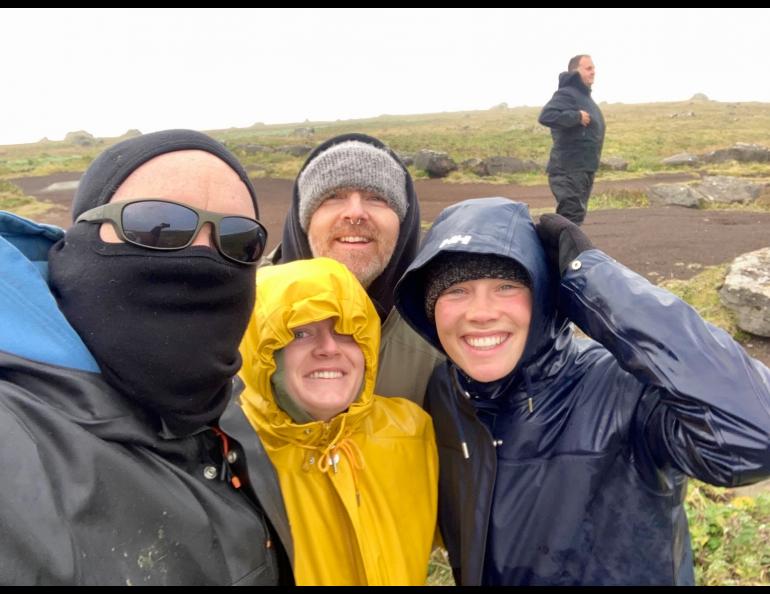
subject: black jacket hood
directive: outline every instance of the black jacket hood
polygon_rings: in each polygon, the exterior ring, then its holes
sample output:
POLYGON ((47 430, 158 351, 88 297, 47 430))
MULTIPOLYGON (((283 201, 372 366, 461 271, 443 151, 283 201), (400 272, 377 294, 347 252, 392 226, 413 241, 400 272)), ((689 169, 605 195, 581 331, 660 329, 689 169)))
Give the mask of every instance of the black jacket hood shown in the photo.
POLYGON ((566 71, 559 74, 559 89, 569 86, 574 87, 584 93, 590 95, 591 93, 591 88, 584 84, 580 76, 579 72, 575 70, 576 71, 566 71))
POLYGON ((399 236, 392 257, 382 274, 373 281, 367 289, 368 294, 374 303, 380 316, 384 320, 392 308, 394 301, 394 286, 416 255, 420 236, 420 212, 411 176, 399 157, 380 140, 364 134, 353 133, 336 136, 324 142, 312 151, 295 180, 290 210, 285 220, 281 245, 280 261, 284 263, 300 259, 309 259, 313 257, 306 234, 299 223, 299 197, 298 184, 299 176, 312 160, 331 146, 349 141, 357 141, 370 144, 386 151, 403 167, 406 174, 406 193, 408 206, 405 218, 400 225, 399 236))

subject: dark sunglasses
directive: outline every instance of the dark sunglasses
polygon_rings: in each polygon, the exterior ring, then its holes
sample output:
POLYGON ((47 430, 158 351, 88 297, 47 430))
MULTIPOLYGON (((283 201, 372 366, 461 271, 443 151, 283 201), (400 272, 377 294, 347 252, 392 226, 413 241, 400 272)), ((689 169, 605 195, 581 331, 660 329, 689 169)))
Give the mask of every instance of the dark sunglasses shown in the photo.
POLYGON ((205 223, 212 223, 215 230, 213 237, 218 250, 227 259, 243 264, 256 264, 263 252, 267 241, 267 230, 257 220, 247 217, 216 213, 168 200, 142 198, 105 204, 84 212, 77 218, 76 223, 83 221, 92 223, 111 222, 122 240, 128 243, 154 250, 178 250, 188 247, 205 223))

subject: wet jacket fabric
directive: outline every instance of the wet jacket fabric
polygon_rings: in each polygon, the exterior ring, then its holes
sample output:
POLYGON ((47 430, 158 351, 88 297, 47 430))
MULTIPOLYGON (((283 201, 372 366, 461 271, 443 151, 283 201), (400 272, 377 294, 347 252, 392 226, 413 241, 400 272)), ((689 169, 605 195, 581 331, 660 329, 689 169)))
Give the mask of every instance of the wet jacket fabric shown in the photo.
POLYGON ((431 260, 444 250, 496 254, 514 259, 526 268, 532 280, 533 306, 531 326, 522 358, 505 382, 505 394, 491 401, 450 363, 438 369, 429 387, 426 403, 436 429, 440 460, 439 524, 458 585, 573 584, 693 584, 692 554, 684 506, 687 475, 716 485, 735 486, 754 482, 770 475, 770 370, 747 354, 727 333, 703 321, 692 308, 670 293, 655 286, 594 248, 580 254, 560 279, 553 278, 526 206, 499 197, 461 202, 443 211, 427 235, 423 249, 397 288, 397 304, 404 317, 438 347, 437 333, 424 314, 422 273, 431 260), (577 340, 555 306, 557 298, 560 311, 594 340, 577 340))
POLYGON ((591 96, 591 89, 583 83, 578 71, 562 72, 559 76, 559 87, 550 100, 543 108, 539 117, 539 123, 551 129, 553 144, 547 169, 548 173, 562 173, 572 171, 583 171, 594 172, 598 169, 605 135, 605 123, 601 111, 591 96), (580 110, 586 111, 590 115, 591 121, 587 127, 581 126, 580 110))
POLYGON ((380 320, 360 284, 344 265, 326 257, 258 270, 257 305, 241 348, 244 364, 241 374, 247 386, 243 396, 243 407, 278 473, 293 536, 294 572, 297 585, 421 585, 425 582, 436 523, 438 472, 434 435, 430 417, 415 404, 401 398, 385 398, 374 395, 380 320), (335 332, 353 336, 363 351, 366 368, 361 396, 346 410, 330 420, 297 424, 276 404, 270 380, 276 368, 274 353, 293 340, 292 328, 335 317, 335 332))
POLYGON ((185 438, 166 437, 153 420, 102 380, 97 363, 60 312, 46 282, 48 248, 63 236, 61 229, 35 223, 8 213, 0 213, 0 328, 0 472, 3 476, 0 494, 0 583, 7 585, 231 585, 277 585, 281 561, 269 521, 255 500, 219 477, 223 464, 223 441, 210 428, 185 438))
MULTIPOLYGON (((367 293, 374 303, 383 324, 380 345, 379 370, 375 393, 385 396, 400 396, 422 405, 426 388, 434 368, 443 362, 443 356, 430 345, 405 322, 393 307, 393 294, 396 283, 416 254, 420 239, 420 211, 411 176, 405 167, 406 178, 407 213, 400 225, 399 237, 389 264, 367 289, 367 293)), ((285 221, 281 244, 264 260, 263 264, 284 263, 313 257, 306 234, 299 222, 299 196, 298 185, 295 181, 290 209, 285 221)), ((387 151, 397 162, 402 163, 397 155, 377 139, 363 134, 345 134, 328 140, 320 145, 308 156, 303 169, 318 155, 335 144, 353 140, 368 143, 387 151)))

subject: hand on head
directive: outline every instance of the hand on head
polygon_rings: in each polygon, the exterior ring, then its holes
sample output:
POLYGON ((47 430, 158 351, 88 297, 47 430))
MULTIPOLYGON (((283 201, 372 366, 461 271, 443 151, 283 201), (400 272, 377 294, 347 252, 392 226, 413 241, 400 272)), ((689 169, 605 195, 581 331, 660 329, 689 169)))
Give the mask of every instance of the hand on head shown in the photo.
POLYGON ((569 263, 575 259, 579 254, 594 247, 592 243, 579 226, 560 215, 552 213, 546 213, 541 216, 536 228, 539 237, 543 245, 553 270, 560 277, 568 267, 569 263))

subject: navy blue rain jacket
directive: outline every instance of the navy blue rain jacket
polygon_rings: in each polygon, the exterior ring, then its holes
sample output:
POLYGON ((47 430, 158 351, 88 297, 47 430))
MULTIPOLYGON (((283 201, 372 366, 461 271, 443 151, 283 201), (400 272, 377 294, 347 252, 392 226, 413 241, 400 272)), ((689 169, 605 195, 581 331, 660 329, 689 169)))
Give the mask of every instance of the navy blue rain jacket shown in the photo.
POLYGON ((405 319, 438 348, 442 348, 424 310, 424 273, 438 253, 450 251, 495 254, 511 258, 524 266, 532 279, 533 313, 525 351, 513 372, 505 380, 505 394, 493 400, 484 399, 484 388, 475 394, 450 361, 436 370, 428 390, 426 407, 433 416, 440 456, 439 524, 458 585, 581 584, 693 584, 692 550, 683 503, 688 475, 716 485, 735 486, 754 482, 770 475, 770 370, 749 356, 727 333, 703 321, 690 306, 594 249, 581 253, 559 282, 551 272, 526 206, 499 197, 463 201, 443 211, 427 234, 421 251, 397 287, 397 306, 405 319), (578 340, 554 306, 557 298, 561 310, 594 340, 578 340))
POLYGON ((559 88, 543 108, 539 117, 539 123, 551 129, 553 144, 547 169, 548 173, 562 173, 572 171, 582 171, 595 172, 599 167, 605 132, 605 124, 603 115, 591 96, 591 90, 582 81, 578 72, 562 72, 559 77, 559 88), (580 110, 587 112, 591 118, 590 124, 585 127, 580 124, 580 110))
POLYGON ((154 420, 104 382, 95 360, 60 311, 47 284, 49 248, 64 235, 62 230, 0 211, 0 459, 0 585, 276 585, 280 579, 290 582, 284 552, 291 557, 290 533, 275 473, 238 404, 233 400, 220 421, 220 427, 245 445, 228 440, 232 465, 225 466, 223 440, 206 427, 194 435, 180 438, 161 435, 154 420), (244 484, 237 490, 225 478, 235 471, 244 484), (273 536, 276 532, 285 546, 285 552, 273 536))

